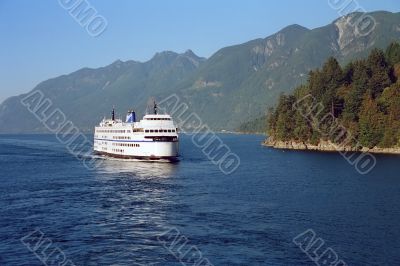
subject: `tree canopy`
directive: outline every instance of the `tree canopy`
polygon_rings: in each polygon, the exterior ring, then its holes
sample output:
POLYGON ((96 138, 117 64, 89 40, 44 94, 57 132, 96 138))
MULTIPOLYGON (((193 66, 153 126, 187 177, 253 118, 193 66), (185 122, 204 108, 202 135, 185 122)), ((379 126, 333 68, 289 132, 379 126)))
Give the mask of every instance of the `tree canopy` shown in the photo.
POLYGON ((322 68, 310 71, 307 83, 295 89, 293 95, 281 95, 276 108, 270 111, 268 117, 268 135, 277 140, 287 141, 291 140, 312 143, 317 143, 322 140, 329 140, 338 143, 346 139, 351 141, 345 143, 371 148, 376 147, 392 147, 400 145, 400 43, 391 43, 385 52, 379 49, 373 49, 366 59, 356 60, 342 68, 336 59, 332 57, 328 58, 322 68))

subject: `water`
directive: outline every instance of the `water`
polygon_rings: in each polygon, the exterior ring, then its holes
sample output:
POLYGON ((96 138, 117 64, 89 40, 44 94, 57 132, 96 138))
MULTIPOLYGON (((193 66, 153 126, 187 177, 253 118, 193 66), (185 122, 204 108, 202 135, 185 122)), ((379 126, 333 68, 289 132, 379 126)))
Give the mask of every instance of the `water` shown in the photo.
POLYGON ((400 156, 377 156, 377 167, 368 175, 361 175, 338 154, 284 151, 270 149, 260 146, 263 136, 220 135, 223 140, 241 159, 241 165, 234 174, 226 176, 201 153, 191 142, 189 136, 182 136, 181 143, 182 160, 177 164, 108 160, 95 170, 88 170, 50 135, 9 136, 4 134, 0 138, 0 265, 44 265, 19 239, 38 228, 51 241, 51 248, 57 247, 76 265, 182 265, 156 238, 171 228, 175 228, 188 239, 187 248, 194 244, 213 265, 316 265, 292 241, 293 237, 311 228, 325 243, 324 249, 330 246, 347 265, 400 265, 400 156))

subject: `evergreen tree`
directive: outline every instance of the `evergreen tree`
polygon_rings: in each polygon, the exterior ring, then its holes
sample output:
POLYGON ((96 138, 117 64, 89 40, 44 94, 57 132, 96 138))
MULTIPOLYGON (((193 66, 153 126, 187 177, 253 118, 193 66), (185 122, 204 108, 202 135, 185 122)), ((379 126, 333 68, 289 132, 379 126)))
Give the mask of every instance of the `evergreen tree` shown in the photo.
POLYGON ((400 84, 397 83, 384 90, 381 96, 377 101, 385 115, 385 132, 381 143, 380 144, 381 147, 393 147, 398 143, 400 135, 400 84))
POLYGON ((370 93, 374 98, 378 97, 383 90, 392 83, 391 76, 391 69, 386 61, 383 51, 378 49, 373 49, 370 54, 367 60, 367 64, 369 69, 369 74, 368 89, 370 93))
POLYGON ((367 93, 366 93, 361 107, 359 123, 360 130, 359 137, 360 144, 365 147, 372 148, 378 145, 382 140, 384 132, 383 126, 384 124, 384 118, 382 114, 379 110, 378 106, 375 100, 367 93))
POLYGON ((352 81, 350 85, 351 89, 345 102, 345 107, 344 111, 343 116, 347 121, 358 121, 358 115, 363 100, 363 96, 367 90, 369 80, 368 69, 365 61, 357 61, 352 64, 352 81))
POLYGON ((286 141, 293 139, 294 135, 295 121, 294 116, 295 118, 295 111, 293 105, 296 100, 294 96, 290 95, 291 96, 282 95, 280 99, 280 103, 277 108, 278 116, 276 126, 276 134, 277 138, 281 140, 286 141))
POLYGON ((386 57, 389 63, 393 65, 400 63, 400 43, 396 42, 394 42, 390 44, 386 50, 386 57))
POLYGON ((269 108, 267 115, 267 134, 270 136, 275 136, 276 132, 276 128, 278 115, 277 110, 276 112, 273 108, 269 108))

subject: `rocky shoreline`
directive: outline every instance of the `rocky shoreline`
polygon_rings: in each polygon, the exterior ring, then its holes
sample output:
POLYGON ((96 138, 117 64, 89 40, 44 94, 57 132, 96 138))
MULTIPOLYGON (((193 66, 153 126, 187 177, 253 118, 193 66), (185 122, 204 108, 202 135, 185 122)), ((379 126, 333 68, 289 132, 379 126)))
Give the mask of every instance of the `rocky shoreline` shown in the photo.
POLYGON ((262 145, 270 147, 277 149, 300 150, 305 151, 310 151, 333 152, 360 152, 364 153, 387 154, 400 154, 400 147, 386 148, 381 148, 375 147, 371 149, 369 148, 361 148, 361 149, 349 146, 341 146, 333 143, 329 141, 324 141, 322 140, 316 145, 304 142, 288 141, 278 141, 267 138, 262 144, 262 145))

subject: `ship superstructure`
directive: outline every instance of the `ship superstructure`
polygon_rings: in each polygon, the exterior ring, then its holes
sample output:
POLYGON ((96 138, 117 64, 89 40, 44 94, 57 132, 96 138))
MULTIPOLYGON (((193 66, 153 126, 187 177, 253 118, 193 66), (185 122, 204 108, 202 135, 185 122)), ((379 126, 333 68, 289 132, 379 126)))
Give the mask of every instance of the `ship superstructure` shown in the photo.
POLYGON ((153 112, 144 116, 139 122, 136 122, 136 113, 133 111, 129 111, 124 122, 120 119, 115 119, 115 111, 113 107, 111 119, 103 119, 98 126, 95 127, 94 140, 94 152, 97 154, 126 159, 141 159, 158 160, 163 159, 172 160, 177 160, 179 153, 179 139, 178 130, 171 116, 167 114, 158 114, 157 106, 154 102, 153 112))

